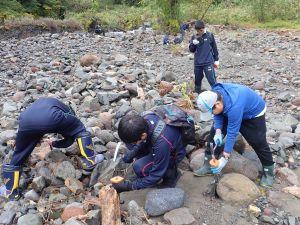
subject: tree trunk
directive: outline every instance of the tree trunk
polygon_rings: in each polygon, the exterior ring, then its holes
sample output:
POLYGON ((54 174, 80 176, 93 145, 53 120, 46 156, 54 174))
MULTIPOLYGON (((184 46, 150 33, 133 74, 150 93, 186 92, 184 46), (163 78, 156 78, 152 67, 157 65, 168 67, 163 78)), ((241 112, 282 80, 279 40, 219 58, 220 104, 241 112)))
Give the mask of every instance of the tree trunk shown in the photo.
POLYGON ((119 197, 115 189, 109 186, 104 186, 99 192, 99 198, 101 210, 102 218, 102 225, 121 225, 121 215, 119 197))

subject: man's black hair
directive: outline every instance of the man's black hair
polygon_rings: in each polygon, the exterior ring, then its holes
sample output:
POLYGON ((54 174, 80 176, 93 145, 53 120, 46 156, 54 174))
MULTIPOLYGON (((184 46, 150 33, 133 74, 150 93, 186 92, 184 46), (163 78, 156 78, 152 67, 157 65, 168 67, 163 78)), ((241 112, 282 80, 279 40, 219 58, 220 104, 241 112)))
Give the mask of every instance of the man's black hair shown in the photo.
POLYGON ((195 23, 195 29, 198 30, 205 28, 205 25, 203 21, 199 20, 198 19, 195 23))
POLYGON ((145 119, 139 115, 125 115, 121 120, 118 127, 118 134, 120 138, 123 142, 128 144, 136 142, 140 140, 143 133, 147 133, 148 127, 148 125, 145 119))
POLYGON ((217 101, 223 101, 223 97, 222 96, 219 92, 215 92, 217 95, 217 101))

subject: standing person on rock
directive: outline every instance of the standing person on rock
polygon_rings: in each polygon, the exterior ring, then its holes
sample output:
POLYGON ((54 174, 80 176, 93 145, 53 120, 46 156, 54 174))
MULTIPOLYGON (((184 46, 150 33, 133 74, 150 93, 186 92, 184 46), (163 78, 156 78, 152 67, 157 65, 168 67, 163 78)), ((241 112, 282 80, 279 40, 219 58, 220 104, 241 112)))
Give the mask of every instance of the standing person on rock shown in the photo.
POLYGON ((266 139, 266 122, 265 120, 266 104, 262 98, 253 90, 243 85, 226 83, 217 83, 212 87, 212 91, 206 91, 201 93, 197 99, 197 105, 201 112, 201 119, 205 121, 209 120, 213 116, 214 123, 209 135, 207 148, 205 152, 205 161, 202 167, 195 171, 195 176, 204 176, 206 175, 220 173, 228 161, 239 131, 249 144, 255 151, 259 158, 263 166, 263 174, 260 183, 261 186, 272 187, 274 179, 274 164, 271 152, 266 139), (218 146, 215 150, 216 156, 220 155, 219 164, 216 168, 211 168, 209 162, 212 158, 208 143, 213 143, 218 146), (223 145, 223 137, 227 135, 225 145, 223 145))
POLYGON ((177 168, 178 163, 185 157, 186 153, 185 145, 183 141, 183 137, 180 128, 166 124, 158 115, 151 113, 144 116, 138 115, 126 115, 121 120, 118 127, 118 132, 120 139, 127 145, 128 150, 123 159, 127 163, 133 162, 133 169, 137 177, 137 179, 132 182, 126 180, 118 184, 114 184, 114 188, 119 192, 129 191, 133 190, 142 189, 155 186, 162 180, 159 186, 161 187, 175 187, 180 175, 177 168), (157 132, 160 128, 161 130, 157 132))
POLYGON ((5 164, 2 169, 5 185, 1 186, 0 191, 0 195, 11 199, 12 200, 16 200, 20 198, 19 184, 19 180, 22 167, 35 147, 46 133, 57 133, 62 135, 64 139, 55 141, 47 140, 51 148, 53 147, 60 148, 66 148, 72 145, 76 139, 80 152, 83 157, 81 158, 82 168, 85 174, 89 174, 99 161, 100 163, 103 159, 103 154, 95 155, 92 139, 90 133, 86 131, 86 129, 82 122, 76 117, 73 109, 54 98, 41 98, 37 100, 24 111, 20 114, 19 121, 19 127, 16 139, 16 147, 9 164, 5 164))
POLYGON ((202 90, 202 80, 205 75, 211 87, 216 83, 216 77, 214 67, 218 69, 219 63, 219 55, 217 47, 214 36, 211 32, 206 31, 204 22, 198 19, 195 24, 196 35, 193 35, 190 42, 189 47, 190 52, 194 53, 194 63, 195 85, 195 92, 200 93, 202 90))

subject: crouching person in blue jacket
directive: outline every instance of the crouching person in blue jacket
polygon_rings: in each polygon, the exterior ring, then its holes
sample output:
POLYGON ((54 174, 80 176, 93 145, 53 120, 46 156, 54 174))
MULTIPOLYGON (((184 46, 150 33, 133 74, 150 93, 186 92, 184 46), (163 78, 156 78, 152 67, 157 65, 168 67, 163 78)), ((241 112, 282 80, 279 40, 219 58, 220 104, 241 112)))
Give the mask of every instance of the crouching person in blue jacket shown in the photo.
POLYGON ((125 162, 129 163, 133 161, 133 169, 138 178, 132 182, 126 180, 118 184, 114 184, 115 189, 119 192, 141 189, 152 187, 159 183, 162 180, 159 187, 175 187, 176 184, 180 176, 177 167, 178 163, 185 157, 186 151, 182 143, 180 129, 172 126, 166 125, 160 134, 158 135, 154 132, 157 126, 161 126, 163 122, 156 114, 151 114, 143 117, 139 115, 127 115, 122 118, 119 124, 118 130, 119 138, 127 145, 128 150, 123 159, 125 162))
POLYGON ((209 136, 209 142, 218 146, 216 150, 215 155, 221 154, 220 162, 218 168, 210 168, 209 162, 212 157, 208 145, 205 154, 205 161, 204 166, 195 171, 195 176, 204 176, 213 173, 220 173, 223 168, 227 163, 234 146, 239 131, 246 140, 255 151, 259 158, 263 166, 263 175, 260 181, 260 186, 270 187, 273 185, 274 177, 274 164, 271 152, 266 139, 266 124, 265 119, 266 105, 264 101, 256 92, 245 86, 237 84, 223 83, 224 84, 218 83, 212 87, 212 91, 206 91, 201 93, 197 99, 197 105, 201 112, 201 119, 205 121, 211 119, 213 113, 213 116, 214 123, 209 136), (223 144, 223 137, 227 135, 226 141, 223 152, 221 152, 223 144))
POLYGON ((81 121, 76 117, 74 112, 71 108, 54 98, 42 98, 37 100, 24 111, 20 114, 19 121, 19 127, 16 138, 16 147, 10 163, 3 165, 2 171, 5 184, 0 189, 0 195, 10 198, 12 200, 16 200, 20 198, 19 183, 19 179, 22 167, 35 147, 46 133, 57 133, 62 135, 65 139, 53 141, 48 141, 51 146, 58 148, 66 148, 72 145, 76 139, 82 158, 81 157, 82 168, 85 174, 89 174, 96 165, 99 162, 103 160, 103 156, 100 154, 95 156, 92 139, 90 133, 86 131, 85 127, 81 121))

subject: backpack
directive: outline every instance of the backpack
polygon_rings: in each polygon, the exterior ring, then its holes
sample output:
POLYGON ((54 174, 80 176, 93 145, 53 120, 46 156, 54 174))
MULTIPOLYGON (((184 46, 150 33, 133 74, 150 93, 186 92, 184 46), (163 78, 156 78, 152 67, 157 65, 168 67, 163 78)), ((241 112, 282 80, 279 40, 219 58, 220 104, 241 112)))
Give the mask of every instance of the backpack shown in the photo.
POLYGON ((193 118, 190 116, 183 110, 179 107, 173 104, 168 105, 158 106, 157 106, 148 111, 142 113, 143 118, 144 117, 150 114, 154 114, 157 115, 160 119, 155 126, 151 142, 155 143, 158 138, 161 134, 166 126, 167 125, 176 127, 180 128, 181 132, 183 145, 185 146, 189 144, 195 144, 195 126, 193 118))

